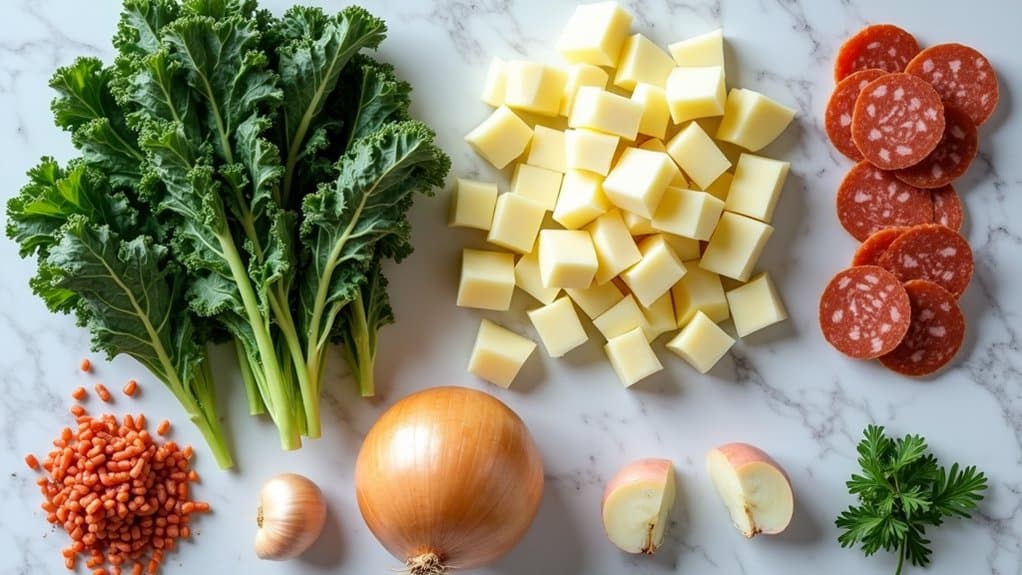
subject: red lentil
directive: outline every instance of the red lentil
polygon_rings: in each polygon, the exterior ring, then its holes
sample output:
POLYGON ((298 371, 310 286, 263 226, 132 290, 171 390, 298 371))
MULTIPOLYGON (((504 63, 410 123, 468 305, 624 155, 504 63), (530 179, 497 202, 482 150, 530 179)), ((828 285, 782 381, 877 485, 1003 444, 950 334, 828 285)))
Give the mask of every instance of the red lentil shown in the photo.
POLYGON ((80 370, 83 372, 91 372, 92 366, 91 361, 87 358, 83 358, 80 363, 80 370))
POLYGON ((34 454, 29 453, 25 457, 25 462, 28 467, 33 470, 39 470, 40 466, 39 462, 34 454))
POLYGON ((122 391, 126 396, 133 397, 137 390, 138 385, 136 380, 130 379, 123 388, 122 391))
MULTIPOLYGON (((159 425, 156 430, 157 434, 161 436, 165 436, 169 432, 170 428, 170 422, 165 419, 159 425)), ((169 442, 172 443, 174 442, 169 442)))
POLYGON ((85 399, 87 395, 87 393, 84 387, 79 386, 72 391, 72 398, 78 401, 81 401, 85 399))
POLYGON ((95 386, 95 390, 97 394, 103 402, 109 403, 112 398, 110 393, 106 386, 101 383, 97 383, 95 386))

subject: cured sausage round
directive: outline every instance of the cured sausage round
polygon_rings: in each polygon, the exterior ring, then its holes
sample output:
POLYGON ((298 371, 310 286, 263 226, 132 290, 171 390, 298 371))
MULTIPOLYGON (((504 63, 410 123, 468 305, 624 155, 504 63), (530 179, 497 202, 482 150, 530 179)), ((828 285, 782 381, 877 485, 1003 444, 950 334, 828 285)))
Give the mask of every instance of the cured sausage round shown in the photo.
POLYGON ((854 253, 851 266, 878 265, 879 259, 891 244, 896 239, 909 229, 905 227, 892 227, 880 230, 869 236, 859 247, 854 253))
POLYGON ((922 161, 936 148, 943 135, 945 122, 943 104, 939 95, 929 83, 912 74, 898 73, 881 76, 864 87, 857 100, 854 108, 851 127, 853 141, 865 159, 882 169, 891 170, 909 167, 922 161))
POLYGON ((895 177, 918 188, 931 189, 943 187, 951 183, 965 173, 975 157, 978 150, 978 135, 976 126, 967 114, 955 105, 944 103, 945 126, 943 135, 936 148, 922 161, 912 166, 894 171, 895 177))
POLYGON ((988 60, 979 51, 961 44, 949 43, 932 46, 922 51, 909 62, 904 71, 919 76, 931 84, 946 102, 956 105, 967 113, 975 125, 980 126, 989 119, 997 105, 999 98, 999 89, 996 73, 988 60))
POLYGON ((960 231, 964 218, 963 213, 963 209, 959 195, 951 185, 949 185, 936 189, 930 191, 933 199, 934 222, 956 231, 960 231))
POLYGON ((865 241, 870 235, 884 228, 900 226, 910 226, 933 222, 933 206, 931 192, 908 185, 866 161, 855 164, 839 186, 836 201, 838 218, 844 228, 860 242, 865 241))
POLYGON ((888 72, 878 69, 869 69, 854 72, 843 79, 838 83, 828 102, 825 114, 825 129, 830 140, 837 150, 854 161, 859 161, 864 158, 853 141, 851 133, 852 116, 857 98, 864 87, 871 82, 888 72))
POLYGON ((892 371, 909 376, 924 376, 934 373, 949 363, 961 347, 965 332, 965 321, 955 296, 936 283, 924 280, 912 280, 904 284, 911 306, 911 319, 908 331, 902 341, 893 351, 880 357, 879 361, 892 371))
POLYGON ((860 266, 841 270, 828 284, 821 297, 819 307, 819 320, 824 337, 834 347, 849 357, 860 359, 874 359, 890 352, 898 346, 908 329, 911 315, 909 298, 903 285, 893 274, 878 266, 860 266))
POLYGON ((918 43, 912 35, 903 29, 889 24, 880 24, 865 27, 846 41, 841 47, 836 58, 834 72, 835 81, 839 82, 854 72, 873 68, 893 73, 904 71, 906 66, 920 51, 918 43))
POLYGON ((915 279, 923 279, 931 281, 945 288, 956 297, 960 297, 970 282, 974 269, 974 261, 971 249, 966 240, 957 232, 939 224, 926 224, 909 229, 893 242, 879 259, 879 265, 893 273, 898 279, 905 282, 915 279))

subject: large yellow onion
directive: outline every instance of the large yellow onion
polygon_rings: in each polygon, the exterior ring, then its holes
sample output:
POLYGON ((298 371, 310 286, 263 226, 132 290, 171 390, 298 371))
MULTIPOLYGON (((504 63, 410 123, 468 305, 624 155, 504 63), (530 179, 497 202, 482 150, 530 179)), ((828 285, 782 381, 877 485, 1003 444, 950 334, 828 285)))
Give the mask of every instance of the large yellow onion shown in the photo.
POLYGON ((358 455, 355 473, 356 494, 361 513, 371 531, 392 554, 405 562, 411 575, 440 575, 451 569, 469 569, 483 565, 505 554, 521 539, 535 517, 542 496, 543 468, 539 450, 522 420, 504 404, 486 393, 461 387, 439 387, 409 395, 387 410, 370 430, 358 455))

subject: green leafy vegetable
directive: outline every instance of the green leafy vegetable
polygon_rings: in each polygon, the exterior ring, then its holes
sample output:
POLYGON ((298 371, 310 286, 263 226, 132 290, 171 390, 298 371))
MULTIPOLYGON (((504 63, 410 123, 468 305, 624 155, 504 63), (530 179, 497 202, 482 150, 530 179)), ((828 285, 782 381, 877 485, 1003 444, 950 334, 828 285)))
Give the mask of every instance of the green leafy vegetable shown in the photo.
POLYGON ((299 448, 302 436, 317 437, 320 432, 319 398, 329 345, 337 342, 363 395, 372 395, 377 329, 393 321, 382 264, 411 254, 408 212, 417 193, 429 194, 444 181, 451 162, 435 144, 433 132, 409 116, 411 86, 397 79, 392 68, 359 52, 378 47, 387 34, 384 23, 362 8, 350 7, 332 16, 317 8, 296 6, 277 19, 251 0, 126 0, 113 44, 118 54, 110 67, 90 57, 58 70, 53 79, 55 124, 69 132, 80 156, 63 167, 48 157, 29 173, 29 182, 8 205, 8 235, 18 242, 22 256, 36 256, 39 266, 31 285, 53 310, 72 314, 92 332, 94 345, 112 356, 123 353, 135 357, 171 388, 206 437, 223 467, 231 464, 214 410, 214 387, 206 358, 206 345, 226 334, 234 341, 251 413, 267 413, 278 427, 283 449, 299 448))
POLYGON ((842 547, 851 547, 859 544, 867 557, 881 550, 899 553, 896 575, 901 573, 906 556, 913 565, 924 566, 930 563, 932 550, 925 534, 926 527, 942 525, 944 518, 955 516, 966 518, 983 498, 982 492, 987 488, 986 477, 972 466, 962 468, 956 463, 948 470, 938 464, 921 436, 907 435, 899 439, 886 437, 883 427, 869 425, 858 447, 861 474, 853 474, 847 485, 850 493, 858 497, 859 505, 850 507, 837 518, 836 525, 843 530, 838 539, 842 547))

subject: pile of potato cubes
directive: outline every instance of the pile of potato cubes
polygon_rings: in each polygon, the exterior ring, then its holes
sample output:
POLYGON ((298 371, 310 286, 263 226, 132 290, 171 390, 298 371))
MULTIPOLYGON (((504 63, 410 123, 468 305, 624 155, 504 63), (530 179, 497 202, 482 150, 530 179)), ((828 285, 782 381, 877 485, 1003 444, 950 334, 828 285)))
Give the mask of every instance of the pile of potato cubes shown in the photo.
MULTIPOLYGON (((560 357, 588 341, 576 308, 584 313, 606 340, 604 349, 621 382, 628 387, 663 368, 650 343, 664 333, 676 332, 666 346, 703 374, 733 346, 734 339, 717 324, 731 317, 739 338, 786 319, 786 311, 768 274, 752 272, 773 230, 770 222, 790 164, 752 154, 773 141, 793 119, 795 111, 755 91, 736 88, 726 91, 722 30, 672 44, 666 52, 641 34, 630 34, 632 16, 612 1, 578 6, 556 44, 566 66, 529 61, 493 59, 481 98, 495 111, 465 138, 471 147, 499 170, 514 164, 509 192, 500 194, 496 183, 457 179, 449 225, 486 230, 488 243, 507 251, 464 249, 457 305, 488 310, 508 310, 516 286, 543 304, 527 313, 550 357, 560 357), (723 276, 732 288, 724 291, 723 276)), ((508 388, 537 344, 488 320, 483 320, 469 361, 469 372, 495 384, 508 388)))

